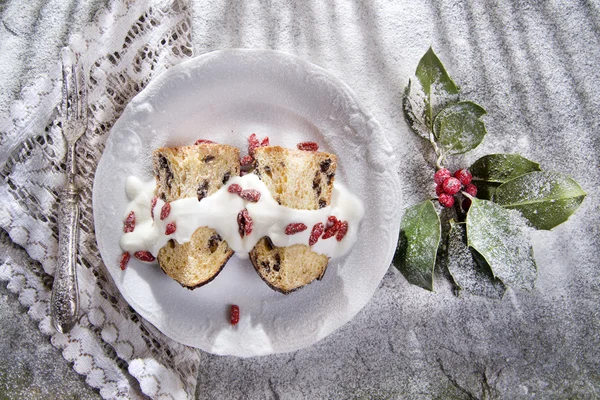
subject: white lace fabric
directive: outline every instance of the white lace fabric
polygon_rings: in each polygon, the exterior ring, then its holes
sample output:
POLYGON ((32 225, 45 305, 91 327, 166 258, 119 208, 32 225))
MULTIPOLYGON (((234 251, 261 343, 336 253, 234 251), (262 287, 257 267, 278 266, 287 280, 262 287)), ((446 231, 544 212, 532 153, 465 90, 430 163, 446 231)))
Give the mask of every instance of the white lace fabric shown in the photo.
POLYGON ((58 333, 50 324, 49 309, 52 280, 57 259, 58 222, 56 217, 60 201, 60 194, 66 181, 65 161, 66 147, 58 121, 58 108, 61 98, 61 64, 48 65, 48 71, 22 89, 21 96, 0 119, 0 233, 0 278, 28 309, 28 313, 72 365, 105 398, 141 398, 140 391, 153 398, 192 398, 195 392, 199 361, 199 351, 172 341, 146 322, 123 300, 103 265, 96 243, 92 211, 92 188, 95 170, 102 154, 107 135, 129 101, 160 73, 192 56, 189 9, 181 0, 146 1, 115 2, 100 12, 84 30, 70 39, 71 47, 78 52, 90 72, 88 90, 89 120, 88 131, 77 143, 78 186, 81 190, 79 252, 77 265, 82 318, 69 334, 58 333))

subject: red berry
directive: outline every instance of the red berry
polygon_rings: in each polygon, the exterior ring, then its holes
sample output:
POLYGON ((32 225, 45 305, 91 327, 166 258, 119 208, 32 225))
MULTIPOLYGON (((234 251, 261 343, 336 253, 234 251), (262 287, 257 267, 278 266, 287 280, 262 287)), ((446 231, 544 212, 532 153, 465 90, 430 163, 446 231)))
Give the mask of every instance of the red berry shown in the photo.
POLYGON ((173 234, 176 230, 176 226, 175 222, 170 222, 172 223, 167 224, 165 232, 165 235, 169 235, 173 234))
POLYGON ((300 150, 307 151, 317 151, 319 148, 318 144, 315 142, 302 142, 297 144, 297 148, 300 150))
POLYGON ((134 231, 135 227, 136 219, 134 211, 131 211, 127 217, 124 223, 124 227, 123 229, 124 233, 129 233, 134 231))
POLYGON ((259 141, 255 133, 252 133, 248 139, 248 152, 250 156, 254 156, 254 150, 259 147, 261 146, 259 141))
POLYGON ((465 198, 462 202, 462 208, 464 212, 468 211, 472 203, 471 199, 467 198, 465 198))
POLYGON ((441 185, 446 179, 452 176, 451 172, 448 169, 444 168, 440 168, 434 175, 434 181, 437 185, 441 185))
POLYGON ((253 222, 247 210, 248 209, 244 209, 240 211, 237 217, 238 227, 238 231, 241 237, 247 236, 251 234, 253 226, 253 222))
POLYGON ((210 140, 200 139, 195 142, 195 145, 204 144, 214 144, 215 142, 210 140))
POLYGON ((157 203, 158 198, 154 197, 151 202, 151 211, 150 209, 151 214, 151 218, 154 219, 154 209, 157 203))
POLYGON ((285 229, 285 234, 288 235, 292 235, 303 231, 307 229, 306 225, 302 223, 290 223, 285 229))
POLYGON ((317 243, 318 240, 322 234, 324 230, 324 224, 322 223, 318 223, 313 226, 309 240, 309 245, 312 246, 317 243))
POLYGON ((265 147, 270 146, 269 139, 267 135, 266 137, 264 137, 260 144, 261 147, 265 147))
POLYGON ((121 258, 120 265, 121 270, 125 270, 128 263, 130 259, 130 255, 128 252, 124 252, 121 258))
POLYGON ((440 204, 445 207, 448 208, 452 207, 454 204, 454 196, 446 193, 443 193, 439 195, 438 199, 440 204))
POLYGON ((154 261, 156 259, 155 258, 150 252, 146 251, 138 251, 134 253, 134 256, 141 261, 150 262, 154 261))
POLYGON ((328 224, 328 228, 326 228, 324 233, 322 237, 324 240, 329 238, 333 236, 338 232, 341 222, 336 219, 338 218, 333 217, 329 217, 328 219, 329 223, 328 224), (332 221, 332 219, 335 219, 335 221, 331 226, 330 224, 332 221))
POLYGON ((231 305, 230 310, 230 322, 232 326, 235 326, 239 321, 239 306, 235 305, 231 305))
POLYGON ((327 227, 329 227, 335 225, 338 221, 338 219, 334 216, 329 216, 328 218, 328 222, 327 227))
POLYGON ((228 192, 230 193, 237 194, 239 195, 242 191, 241 185, 233 183, 235 184, 231 184, 228 188, 228 192))
POLYGON ((443 189, 446 194, 453 195, 459 192, 461 188, 461 184, 459 180, 453 177, 450 177, 445 180, 442 185, 443 189))
POLYGON ((160 219, 163 220, 165 219, 169 216, 171 209, 170 203, 165 203, 162 208, 161 210, 160 219))
POLYGON ((438 196, 442 193, 444 193, 443 185, 441 184, 437 184, 439 185, 436 185, 435 191, 438 196))
POLYGON ((348 228, 348 222, 346 221, 342 221, 344 222, 340 222, 338 231, 336 234, 336 240, 339 242, 344 238, 347 232, 348 228))
POLYGON ((472 175, 468 170, 464 169, 459 169, 454 173, 454 177, 458 179, 461 183, 463 185, 467 185, 471 183, 472 179, 472 175))
POLYGON ((474 184, 470 183, 471 184, 466 185, 465 190, 466 193, 473 197, 476 197, 478 191, 476 186, 474 184))
POLYGON ((240 165, 243 167, 247 167, 252 165, 254 163, 254 159, 251 155, 247 155, 247 156, 242 157, 240 161, 240 165))
POLYGON ((258 190, 252 189, 244 189, 246 190, 242 190, 239 194, 240 197, 247 201, 254 202, 256 202, 260 200, 261 194, 258 190))

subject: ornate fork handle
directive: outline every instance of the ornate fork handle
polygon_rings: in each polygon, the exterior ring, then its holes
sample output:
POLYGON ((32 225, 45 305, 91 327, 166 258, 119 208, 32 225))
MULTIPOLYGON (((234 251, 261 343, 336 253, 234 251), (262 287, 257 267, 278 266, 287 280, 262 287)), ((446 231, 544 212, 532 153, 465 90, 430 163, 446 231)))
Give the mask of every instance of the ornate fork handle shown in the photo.
MULTIPOLYGON (((86 82, 81 63, 80 64, 75 56, 75 63, 68 68, 63 58, 63 93, 62 116, 62 130, 68 145, 67 164, 68 183, 61 197, 58 222, 59 226, 59 241, 58 262, 52 291, 51 308, 52 323, 59 332, 68 332, 77 321, 79 310, 79 295, 77 277, 77 266, 79 219, 79 192, 75 184, 76 164, 75 144, 87 129, 87 97, 86 82)), ((71 55, 69 48, 64 54, 71 55)))
POLYGON ((67 332, 73 327, 77 320, 79 311, 79 297, 76 266, 77 262, 77 244, 79 225, 79 208, 78 201, 79 193, 73 181, 70 181, 61 200, 59 219, 59 258, 53 286, 51 311, 53 324, 58 331, 67 332))

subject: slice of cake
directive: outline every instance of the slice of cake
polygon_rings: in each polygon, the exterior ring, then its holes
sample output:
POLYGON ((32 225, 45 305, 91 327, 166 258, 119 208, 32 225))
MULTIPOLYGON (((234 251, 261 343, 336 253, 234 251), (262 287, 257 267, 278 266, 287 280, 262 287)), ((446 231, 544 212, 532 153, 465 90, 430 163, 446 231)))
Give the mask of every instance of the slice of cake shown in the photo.
MULTIPOLYGON (((220 189, 231 177, 239 175, 239 149, 228 145, 203 143, 197 145, 172 148, 161 148, 154 151, 153 158, 153 167, 157 182, 156 197, 168 202, 195 196, 200 201, 220 189)), ((233 254, 226 241, 223 240, 215 230, 208 227, 200 227, 193 234, 189 243, 181 244, 172 239, 159 251, 158 262, 163 271, 183 286, 192 289, 203 285, 215 278, 233 254)))
MULTIPOLYGON (((280 205, 297 209, 314 210, 325 207, 330 204, 337 163, 336 155, 320 152, 295 150, 274 146, 256 148, 254 152, 255 164, 255 172, 268 188, 271 194, 280 205)), ((300 244, 284 247, 275 247, 268 237, 262 237, 250 253, 250 259, 259 275, 270 287, 283 293, 288 293, 323 277, 328 264, 328 256, 313 252, 308 245, 300 244)))

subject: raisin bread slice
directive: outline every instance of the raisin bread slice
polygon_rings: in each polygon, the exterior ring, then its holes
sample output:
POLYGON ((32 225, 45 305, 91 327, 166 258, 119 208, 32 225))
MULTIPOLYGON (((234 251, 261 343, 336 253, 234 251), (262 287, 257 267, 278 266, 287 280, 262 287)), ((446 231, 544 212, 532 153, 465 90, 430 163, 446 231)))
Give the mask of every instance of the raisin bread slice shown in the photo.
MULTIPOLYGON (((325 207, 330 204, 337 163, 336 155, 320 152, 312 152, 288 149, 276 146, 256 148, 254 155, 255 159, 255 173, 263 181, 279 204, 291 208, 313 210, 325 207)), ((287 294, 323 277, 328 264, 328 256, 313 252, 308 245, 300 244, 284 247, 274 246, 269 237, 262 237, 250 253, 250 259, 260 277, 273 289, 287 294)))
MULTIPOLYGON (((239 150, 232 146, 206 143, 190 146, 156 149, 153 155, 153 165, 157 183, 156 196, 167 202, 190 197, 197 197, 199 201, 220 189, 231 177, 239 175, 239 150)), ((163 271, 183 286, 192 289, 204 285, 216 277, 233 254, 226 241, 221 238, 215 230, 208 227, 200 227, 193 234, 189 243, 180 244, 172 239, 158 252, 158 262, 163 271)))

